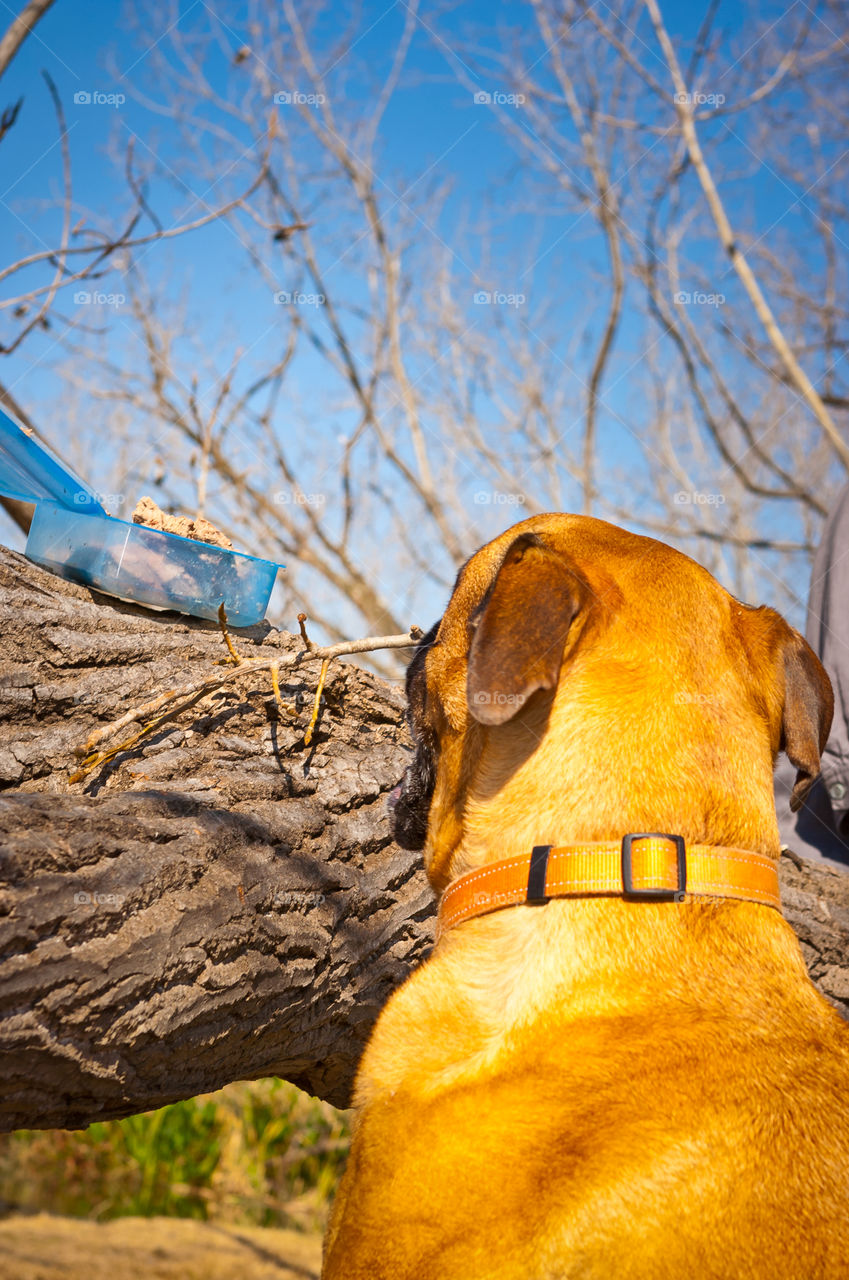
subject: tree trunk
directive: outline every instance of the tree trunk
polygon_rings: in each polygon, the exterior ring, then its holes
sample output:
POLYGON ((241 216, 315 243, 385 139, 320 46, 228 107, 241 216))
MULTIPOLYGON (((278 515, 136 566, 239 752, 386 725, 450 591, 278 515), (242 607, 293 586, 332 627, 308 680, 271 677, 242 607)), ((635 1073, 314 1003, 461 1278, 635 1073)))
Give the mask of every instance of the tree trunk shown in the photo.
MULTIPOLYGON (((312 745, 304 743, 318 673, 315 661, 281 673, 283 697, 296 705, 292 713, 278 711, 268 672, 246 673, 78 784, 68 780, 80 763, 73 750, 98 726, 162 692, 213 671, 226 652, 216 625, 115 601, 47 574, 17 554, 0 550, 0 703, 5 724, 0 751, 0 1127, 74 1127, 159 1106, 243 1078, 277 1074, 338 1105, 346 1105, 356 1064, 377 1014, 392 989, 425 957, 433 938, 434 902, 417 856, 396 848, 389 836, 384 797, 403 771, 409 749, 402 692, 349 663, 332 663, 312 745)), ((849 876, 785 857, 784 904, 820 989, 849 1017, 849 876)), ((265 625, 236 633, 236 644, 246 658, 298 651, 299 640, 265 625)))

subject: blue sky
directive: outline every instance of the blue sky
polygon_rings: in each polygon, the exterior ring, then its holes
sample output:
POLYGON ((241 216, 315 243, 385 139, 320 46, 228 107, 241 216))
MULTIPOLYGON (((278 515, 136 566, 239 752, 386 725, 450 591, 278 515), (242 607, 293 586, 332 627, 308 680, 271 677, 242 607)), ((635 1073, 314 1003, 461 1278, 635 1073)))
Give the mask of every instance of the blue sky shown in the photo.
MULTIPOLYGON (((474 223, 486 220, 495 250, 495 287, 549 300, 555 333, 553 358, 559 358, 574 339, 574 316, 580 312, 588 343, 605 313, 604 290, 595 298, 588 273, 604 280, 606 251, 590 221, 566 228, 558 210, 538 207, 528 214, 515 212, 520 178, 516 156, 492 113, 475 105, 443 37, 459 45, 469 29, 529 28, 525 5, 474 0, 444 11, 424 3, 404 75, 379 132, 386 203, 436 180, 451 182, 451 194, 429 229, 435 247, 450 246, 460 277, 467 280, 469 307, 479 285, 474 223)), ((198 216, 219 192, 202 189, 180 163, 181 145, 167 116, 151 110, 137 97, 151 92, 152 51, 166 48, 168 21, 152 20, 145 11, 99 0, 84 5, 58 0, 0 81, 0 105, 24 98, 20 119, 0 146, 0 240, 3 263, 53 242, 62 193, 61 160, 54 109, 40 72, 46 70, 57 86, 67 116, 76 198, 103 225, 115 225, 130 202, 123 173, 110 150, 122 153, 132 136, 140 162, 155 154, 164 173, 151 182, 150 200, 166 224, 198 216), (80 94, 124 97, 113 104, 79 99, 80 94)), ((145 267, 164 296, 183 299, 190 319, 185 340, 199 336, 213 348, 222 335, 261 351, 274 342, 274 303, 245 278, 244 249, 231 228, 218 224, 145 253, 145 267)), ((50 330, 33 336, 0 366, 3 381, 61 448, 75 451, 61 420, 62 382, 55 372, 55 334, 50 330)), ((742 222, 766 231, 777 223, 804 253, 804 215, 795 228, 794 191, 750 151, 742 134, 733 144, 738 177, 727 195, 742 222)), ((627 311, 610 369, 609 415, 600 423, 611 464, 626 470, 638 457, 632 438, 618 428, 624 420, 643 425, 628 373, 644 318, 627 311)), ((356 64, 386 70, 404 24, 404 4, 367 3, 357 12, 356 64)), ((78 460, 96 487, 114 487, 115 458, 103 405, 91 404, 97 448, 87 436, 85 457, 78 460)), ((730 51, 754 16, 765 22, 784 11, 781 5, 744 6, 722 0, 715 29, 730 51)), ((666 0, 663 15, 682 50, 690 45, 704 14, 700 6, 666 0)), ((198 0, 173 7, 178 28, 189 27, 209 5, 198 0)), ((491 92, 509 86, 467 64, 459 70, 476 87, 491 92)), ((351 17, 349 5, 329 5, 322 20, 329 35, 351 17)), ((310 395, 310 378, 322 376, 318 357, 299 364, 300 395, 310 395)), ((227 5, 229 48, 245 39, 237 6, 227 5)), ((353 297, 361 286, 352 258, 343 284, 353 297)), ((135 340, 118 324, 111 339, 123 353, 135 340)), ((345 423, 329 417, 315 429, 331 438, 345 423)), ((211 77, 229 75, 230 57, 222 53, 211 77)), ((120 291, 120 277, 113 272, 102 284, 104 292, 120 291)), ((41 267, 15 284, 45 278, 41 267)), ((729 85, 734 81, 733 56, 727 54, 729 85)), ((66 294, 58 309, 73 311, 66 294)), ((289 285, 281 266, 280 288, 289 285)))
MULTIPOLYGON (((168 119, 151 111, 134 96, 133 89, 146 93, 151 51, 170 24, 135 31, 128 17, 135 9, 104 0, 81 4, 58 0, 21 50, 3 80, 0 101, 23 99, 22 117, 3 143, 0 174, 0 226, 5 259, 48 244, 47 225, 55 225, 55 208, 62 195, 60 153, 54 109, 40 73, 46 70, 56 83, 67 116, 76 198, 110 224, 129 203, 123 173, 109 153, 109 141, 121 148, 131 136, 141 163, 153 153, 178 179, 177 150, 168 119), (125 99, 114 106, 75 102, 75 94, 99 94, 125 99)), ((449 179, 453 190, 434 233, 451 241, 459 263, 475 266, 467 245, 455 238, 456 220, 484 206, 496 216, 518 178, 515 159, 493 115, 474 106, 472 96, 451 71, 462 69, 483 89, 510 88, 492 76, 481 75, 450 50, 439 32, 461 34, 475 26, 528 26, 528 10, 523 4, 474 2, 457 5, 449 14, 431 14, 426 3, 409 55, 406 72, 380 128, 387 201, 434 177, 449 179)), ((220 301, 222 281, 237 291, 229 271, 241 268, 242 250, 226 229, 213 227, 179 241, 179 279, 172 280, 175 293, 182 284, 199 313, 220 301), (212 253, 218 269, 209 270, 212 253)), ((504 215, 499 228, 505 290, 550 289, 552 268, 568 272, 570 255, 584 252, 591 228, 578 227, 570 252, 540 255, 539 271, 513 278, 512 258, 521 241, 532 239, 544 249, 564 235, 563 221, 539 208, 529 224, 504 215)), ((387 67, 403 27, 404 5, 378 2, 363 5, 355 54, 378 68, 387 67)), ((182 197, 173 184, 152 186, 151 204, 177 219, 198 216, 210 194, 189 182, 182 197)), ((663 6, 671 28, 685 40, 691 39, 702 17, 697 7, 676 0, 663 6)), ((46 388, 25 380, 33 358, 29 351, 14 363, 12 378, 28 403, 37 403, 46 388)), ((761 172, 751 187, 768 217, 777 195, 768 174, 761 172)), ((720 25, 731 39, 740 24, 741 6, 724 4, 720 25)), ((205 0, 180 0, 178 27, 197 19, 205 0)), ((348 12, 347 5, 330 5, 325 21, 330 26, 348 12)), ((168 261, 170 248, 160 246, 146 259, 149 266, 168 261)), ((227 24, 236 45, 243 35, 237 24, 227 24)))

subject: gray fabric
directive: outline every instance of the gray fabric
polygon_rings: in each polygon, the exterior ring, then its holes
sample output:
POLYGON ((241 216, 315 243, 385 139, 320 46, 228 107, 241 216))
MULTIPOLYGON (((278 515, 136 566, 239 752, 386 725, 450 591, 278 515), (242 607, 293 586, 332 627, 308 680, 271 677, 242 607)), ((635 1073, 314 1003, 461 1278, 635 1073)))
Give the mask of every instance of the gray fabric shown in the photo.
POLYGON ((797 772, 783 754, 775 767, 775 799, 781 843, 804 858, 826 862, 849 870, 849 832, 845 823, 838 830, 826 787, 821 778, 815 782, 801 810, 796 815, 790 812, 789 799, 797 772))
POLYGON ((848 483, 841 491, 824 527, 822 539, 814 560, 806 626, 806 637, 826 668, 834 687, 835 707, 831 732, 822 760, 822 776, 814 785, 805 804, 797 815, 790 812, 788 800, 795 778, 795 771, 782 754, 777 765, 775 777, 776 806, 782 843, 806 858, 824 860, 846 867, 849 863, 849 487, 848 483))

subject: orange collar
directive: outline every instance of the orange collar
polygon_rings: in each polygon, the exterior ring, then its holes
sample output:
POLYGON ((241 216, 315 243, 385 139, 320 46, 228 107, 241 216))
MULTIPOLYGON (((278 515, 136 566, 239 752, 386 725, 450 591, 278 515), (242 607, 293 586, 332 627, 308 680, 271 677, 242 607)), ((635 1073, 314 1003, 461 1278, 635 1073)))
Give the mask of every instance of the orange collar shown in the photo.
POLYGON ((442 896, 439 908, 440 929, 444 930, 473 917, 518 904, 544 905, 551 897, 614 895, 640 901, 684 901, 686 895, 721 897, 761 903, 780 909, 777 863, 766 855, 742 849, 695 844, 686 845, 682 836, 659 833, 634 833, 624 836, 621 842, 575 844, 557 847, 537 845, 530 854, 488 865, 463 875, 451 883, 442 896))

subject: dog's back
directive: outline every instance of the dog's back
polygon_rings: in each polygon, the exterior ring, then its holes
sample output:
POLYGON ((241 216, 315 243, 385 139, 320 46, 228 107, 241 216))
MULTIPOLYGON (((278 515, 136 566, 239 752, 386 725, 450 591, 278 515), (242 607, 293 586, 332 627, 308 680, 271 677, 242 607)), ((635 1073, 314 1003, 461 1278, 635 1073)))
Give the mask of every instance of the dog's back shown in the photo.
POLYGON ((849 1267, 849 1029, 803 977, 795 936, 776 914, 745 904, 723 904, 719 920, 690 922, 702 944, 683 966, 674 966, 676 940, 686 945, 689 928, 659 946, 657 933, 626 989, 567 989, 547 972, 559 944, 558 912, 585 915, 581 927, 615 962, 618 921, 593 919, 595 903, 550 903, 545 920, 524 921, 516 911, 488 916, 467 926, 467 943, 435 957, 398 992, 384 1011, 361 1067, 357 1101, 367 1119, 355 1140, 328 1244, 326 1276, 368 1280, 517 1280, 683 1280, 845 1280, 849 1267), (704 989, 705 969, 730 940, 735 969, 711 991, 704 989), (768 967, 740 955, 740 930, 768 967), (494 970, 490 955, 501 955, 504 966, 494 970))

